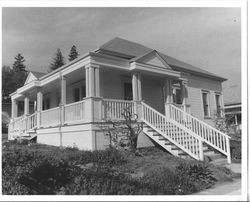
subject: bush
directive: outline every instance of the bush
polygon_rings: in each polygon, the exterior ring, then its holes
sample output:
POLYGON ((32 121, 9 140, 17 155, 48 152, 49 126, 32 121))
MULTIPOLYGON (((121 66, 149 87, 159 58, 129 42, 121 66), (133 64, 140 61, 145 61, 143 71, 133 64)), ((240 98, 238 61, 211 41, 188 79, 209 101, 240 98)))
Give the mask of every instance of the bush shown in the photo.
POLYGON ((176 174, 176 173, 169 169, 164 167, 160 167, 150 171, 141 179, 143 181, 147 184, 149 184, 152 190, 153 194, 157 194, 174 195, 188 194, 192 193, 196 191, 196 187, 191 183, 187 177, 180 176, 176 174))
POLYGON ((240 162, 241 158, 241 141, 233 140, 230 141, 230 146, 232 159, 237 160, 239 160, 240 162))
POLYGON ((216 180, 217 181, 212 172, 206 164, 202 163, 191 163, 182 162, 184 163, 180 163, 180 165, 176 167, 176 172, 175 172, 180 178, 189 180, 189 182, 193 184, 196 188, 198 190, 206 189, 210 187, 215 184, 216 180))
POLYGON ((63 159, 70 162, 75 165, 80 164, 85 164, 92 163, 103 164, 111 166, 116 165, 121 165, 127 162, 126 156, 124 155, 126 154, 121 151, 113 148, 107 148, 109 149, 98 151, 92 151, 94 152, 88 151, 80 151, 76 149, 65 149, 61 151, 59 151, 59 156, 63 159))
POLYGON ((38 153, 31 152, 25 151, 17 151, 19 152, 10 153, 3 155, 3 194, 53 194, 62 186, 63 186, 71 180, 72 170, 66 162, 53 156, 46 155, 38 153))
POLYGON ((109 167, 98 166, 91 169, 87 169, 82 171, 75 177, 73 182, 69 184, 64 188, 62 190, 61 194, 86 195, 119 195, 150 194, 150 190, 147 186, 143 186, 143 184, 122 173, 120 173, 109 168, 109 167))

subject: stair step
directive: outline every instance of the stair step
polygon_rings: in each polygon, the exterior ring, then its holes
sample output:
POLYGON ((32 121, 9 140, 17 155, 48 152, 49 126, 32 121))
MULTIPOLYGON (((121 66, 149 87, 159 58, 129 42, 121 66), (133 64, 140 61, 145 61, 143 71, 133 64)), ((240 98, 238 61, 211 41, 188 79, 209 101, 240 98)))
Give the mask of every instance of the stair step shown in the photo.
POLYGON ((158 133, 154 133, 153 136, 162 136, 158 133))
POLYGON ((217 154, 209 155, 203 154, 206 156, 210 159, 210 161, 218 160, 219 159, 223 159, 223 156, 221 154, 217 154))

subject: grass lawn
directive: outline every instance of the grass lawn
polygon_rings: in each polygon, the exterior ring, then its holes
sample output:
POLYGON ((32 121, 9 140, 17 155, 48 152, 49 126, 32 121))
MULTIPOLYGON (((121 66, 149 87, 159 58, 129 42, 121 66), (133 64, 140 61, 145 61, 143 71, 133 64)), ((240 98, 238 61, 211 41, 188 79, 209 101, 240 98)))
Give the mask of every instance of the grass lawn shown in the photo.
POLYGON ((140 149, 140 157, 125 151, 121 152, 113 151, 98 151, 94 152, 82 151, 66 148, 62 149, 57 147, 39 144, 35 144, 21 145, 23 144, 4 142, 3 147, 3 180, 8 181, 3 183, 3 194, 59 194, 57 193, 65 194, 189 194, 203 188, 201 181, 205 183, 204 187, 208 187, 220 183, 233 180, 237 176, 228 169, 224 167, 201 163, 194 160, 186 160, 173 156, 157 147, 140 149), (181 187, 182 192, 178 192, 168 189, 174 189, 174 185, 181 187), (34 187, 38 186, 37 190, 30 190, 29 186, 34 187), (68 175, 70 177, 61 182, 62 179, 68 175), (155 187, 165 187, 159 191, 155 187), (41 179, 42 174, 47 179, 41 179), (178 170, 179 175, 175 176, 178 170), (187 167, 183 168, 184 163, 187 167), (15 170, 19 170, 18 174, 15 170), (54 180, 52 184, 51 178, 54 180), (193 185, 193 189, 189 190, 193 185), (181 175, 181 182, 179 179, 181 175))

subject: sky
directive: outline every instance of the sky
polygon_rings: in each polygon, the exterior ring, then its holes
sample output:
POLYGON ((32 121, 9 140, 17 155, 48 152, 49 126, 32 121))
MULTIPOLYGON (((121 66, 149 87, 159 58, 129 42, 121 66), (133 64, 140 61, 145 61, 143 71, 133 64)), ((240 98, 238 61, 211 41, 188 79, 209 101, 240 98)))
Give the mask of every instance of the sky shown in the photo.
POLYGON ((228 79, 223 85, 225 89, 230 86, 236 89, 240 89, 241 73, 241 29, 240 8, 140 8, 42 8, 20 8, 3 8, 2 13, 2 64, 11 66, 14 61, 14 57, 20 52, 26 60, 25 64, 28 70, 47 72, 50 63, 55 54, 57 48, 60 48, 66 60, 72 45, 76 45, 80 55, 94 50, 106 42, 115 37, 119 37, 136 42, 157 50, 175 58, 219 75, 228 79))

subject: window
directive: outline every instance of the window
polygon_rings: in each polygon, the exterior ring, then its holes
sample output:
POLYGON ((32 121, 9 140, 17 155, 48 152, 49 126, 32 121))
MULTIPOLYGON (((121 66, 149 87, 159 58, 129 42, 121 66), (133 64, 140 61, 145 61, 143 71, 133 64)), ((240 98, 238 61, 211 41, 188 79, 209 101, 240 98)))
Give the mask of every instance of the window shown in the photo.
POLYGON ((44 99, 43 102, 43 110, 51 109, 50 108, 50 98, 48 97, 44 99))
POLYGON ((176 104, 182 104, 182 100, 181 89, 177 88, 176 87, 173 91, 173 102, 176 104))
POLYGON ((132 85, 132 83, 124 83, 124 99, 127 100, 133 100, 132 85))
POLYGON ((76 88, 74 88, 74 102, 80 101, 80 88, 78 87, 76 88))
POLYGON ((81 85, 81 84, 82 83, 78 82, 72 86, 73 92, 73 102, 77 102, 81 100, 86 97, 86 87, 85 85, 81 85))
POLYGON ((209 117, 210 116, 209 111, 209 107, 208 94, 209 96, 208 92, 202 92, 202 96, 203 104, 204 115, 205 117, 209 117))
POLYGON ((221 117, 222 112, 221 109, 221 95, 219 94, 215 94, 216 106, 216 110, 217 116, 221 117))

